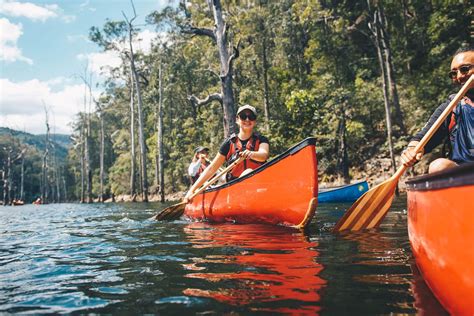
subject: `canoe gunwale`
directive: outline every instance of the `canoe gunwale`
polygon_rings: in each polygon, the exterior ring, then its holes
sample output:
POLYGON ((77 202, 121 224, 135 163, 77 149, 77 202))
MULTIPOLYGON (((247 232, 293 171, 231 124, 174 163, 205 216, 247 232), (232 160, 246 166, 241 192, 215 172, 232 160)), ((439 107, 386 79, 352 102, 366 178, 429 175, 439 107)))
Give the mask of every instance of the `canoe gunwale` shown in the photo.
POLYGON ((407 190, 412 191, 423 191, 440 189, 454 187, 469 185, 474 184, 474 162, 472 163, 467 163, 462 165, 438 172, 420 176, 412 178, 406 181, 407 190))
POLYGON ((308 137, 299 143, 295 145, 273 159, 267 162, 258 168, 244 176, 218 186, 211 188, 207 189, 202 193, 217 191, 243 181, 263 171, 269 167, 279 162, 287 157, 295 154, 307 146, 316 145, 316 138, 312 137, 308 137))

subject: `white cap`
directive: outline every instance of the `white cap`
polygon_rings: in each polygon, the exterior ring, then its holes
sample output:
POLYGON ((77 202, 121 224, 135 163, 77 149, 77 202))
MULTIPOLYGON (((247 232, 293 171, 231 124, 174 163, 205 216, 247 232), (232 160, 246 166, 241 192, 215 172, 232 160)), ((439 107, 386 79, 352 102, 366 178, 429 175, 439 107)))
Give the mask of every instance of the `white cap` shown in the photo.
POLYGON ((246 110, 250 110, 253 114, 257 116, 257 112, 255 108, 255 107, 252 106, 248 104, 246 104, 244 105, 239 107, 237 111, 237 115, 243 111, 246 110))

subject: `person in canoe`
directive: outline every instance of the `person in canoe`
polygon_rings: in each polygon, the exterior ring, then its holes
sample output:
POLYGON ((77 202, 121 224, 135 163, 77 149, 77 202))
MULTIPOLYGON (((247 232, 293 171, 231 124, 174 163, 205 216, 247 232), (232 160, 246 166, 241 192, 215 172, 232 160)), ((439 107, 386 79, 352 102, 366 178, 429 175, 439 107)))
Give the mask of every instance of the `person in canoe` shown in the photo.
POLYGON ((188 191, 184 199, 185 202, 189 202, 189 197, 206 181, 213 176, 220 167, 226 162, 230 164, 241 156, 245 159, 235 166, 227 175, 227 181, 237 178, 246 174, 263 164, 267 159, 269 155, 269 140, 264 136, 254 132, 257 121, 257 110, 252 106, 247 104, 238 108, 237 113, 236 122, 239 127, 239 132, 230 136, 229 138, 225 139, 220 148, 218 153, 209 166, 205 169, 201 175, 188 191))
MULTIPOLYGON (((453 94, 443 103, 437 108, 423 128, 412 138, 407 147, 401 154, 401 159, 404 165, 408 167, 413 165, 416 161, 420 160, 423 154, 432 150, 449 138, 449 145, 450 149, 448 158, 439 158, 431 162, 429 166, 429 173, 440 171, 446 169, 465 163, 474 161, 474 90, 472 87, 465 96, 443 123, 428 142, 423 151, 416 153, 414 148, 454 97, 453 94)), ((455 53, 451 63, 451 70, 448 74, 454 84, 463 85, 474 73, 474 46, 460 49, 455 53)))
POLYGON ((201 174, 209 164, 208 162, 208 158, 209 150, 207 147, 200 146, 195 149, 195 153, 191 162, 188 168, 188 175, 190 176, 191 180, 191 185, 194 184, 201 174))

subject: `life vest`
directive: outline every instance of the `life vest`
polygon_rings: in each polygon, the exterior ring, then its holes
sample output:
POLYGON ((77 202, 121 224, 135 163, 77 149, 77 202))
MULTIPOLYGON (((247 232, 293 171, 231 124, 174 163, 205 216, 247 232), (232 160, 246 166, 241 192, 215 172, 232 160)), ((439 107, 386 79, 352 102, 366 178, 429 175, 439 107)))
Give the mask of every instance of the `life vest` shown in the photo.
MULTIPOLYGON (((229 165, 239 157, 239 153, 246 149, 252 151, 258 151, 260 143, 260 140, 257 134, 254 133, 249 140, 248 140, 244 149, 242 147, 242 143, 236 134, 230 135, 230 140, 231 142, 229 150, 226 157, 227 164, 229 165)), ((250 159, 245 159, 245 160, 236 165, 226 176, 227 181, 237 178, 247 169, 255 169, 262 165, 264 162, 257 161, 250 159)))
POLYGON ((449 143, 448 141, 449 149, 449 158, 458 163, 474 161, 474 144, 473 140, 474 130, 473 128, 474 124, 474 103, 469 98, 465 97, 456 107, 452 112, 448 120, 449 143))
POLYGON ((201 163, 199 168, 198 171, 195 176, 191 177, 191 183, 192 181, 191 185, 195 183, 205 169, 206 169, 208 165, 207 161, 206 163, 201 163))

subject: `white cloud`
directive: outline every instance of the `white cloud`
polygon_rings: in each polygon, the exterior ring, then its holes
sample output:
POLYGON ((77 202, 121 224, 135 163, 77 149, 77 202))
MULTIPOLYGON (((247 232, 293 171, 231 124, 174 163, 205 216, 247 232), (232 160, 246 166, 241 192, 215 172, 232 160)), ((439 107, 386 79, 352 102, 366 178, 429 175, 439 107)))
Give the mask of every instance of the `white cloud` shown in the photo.
MULTIPOLYGON (((121 58, 119 53, 115 51, 105 51, 105 52, 85 54, 81 54, 77 56, 78 60, 87 61, 89 65, 92 72, 100 76, 106 75, 111 68, 115 68, 120 66, 122 62, 121 58)), ((148 30, 144 30, 138 34, 135 38, 133 45, 135 52, 141 51, 148 54, 151 50, 152 44, 161 34, 148 30)), ((128 50, 128 44, 124 43, 121 43, 116 45, 124 50, 128 50)))
POLYGON ((153 41, 157 39, 158 33, 149 30, 145 30, 141 32, 140 32, 137 37, 134 43, 134 49, 141 51, 145 53, 150 53, 153 41))
POLYGON ((29 2, 25 2, 11 1, 5 0, 0 2, 0 13, 10 16, 17 17, 25 17, 30 19, 34 21, 41 21, 43 22, 50 18, 54 18, 58 16, 57 11, 59 7, 55 4, 51 5, 40 6, 29 2))
POLYGON ((96 8, 90 6, 90 2, 91 1, 87 0, 86 1, 80 4, 79 6, 81 9, 82 10, 87 10, 93 12, 97 11, 96 10, 96 8))
POLYGON ((88 64, 91 72, 99 76, 107 75, 108 72, 113 68, 119 67, 122 62, 118 52, 112 51, 106 51, 106 52, 83 54, 78 55, 77 58, 82 61, 87 61, 88 64))
POLYGON ((57 85, 61 82, 65 82, 64 78, 53 79, 46 82, 40 81, 36 79, 20 82, 13 82, 7 79, 0 78, 0 110, 1 114, 0 125, 29 132, 35 134, 45 132, 45 114, 44 109, 45 105, 49 110, 50 120, 50 125, 55 127, 57 133, 72 133, 68 124, 73 121, 75 114, 83 109, 84 85, 80 84, 65 85, 60 89, 52 89, 52 85, 57 85))
POLYGON ((4 18, 0 18, 0 60, 9 62, 22 61, 27 63, 31 65, 33 62, 32 60, 23 56, 21 51, 17 44, 18 39, 23 33, 21 24, 15 24, 11 23, 8 19, 4 18))

